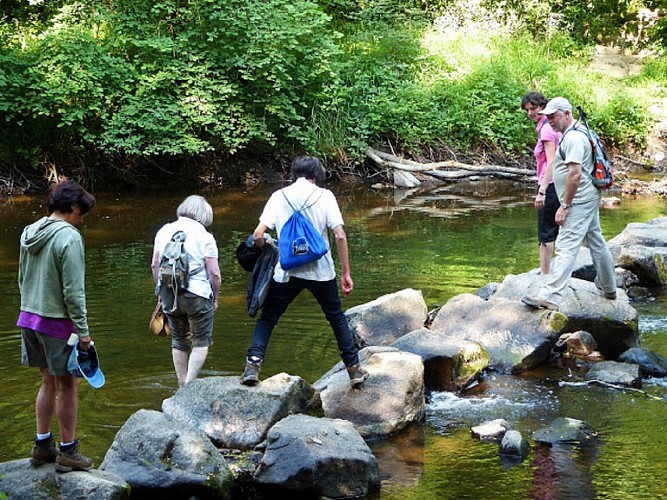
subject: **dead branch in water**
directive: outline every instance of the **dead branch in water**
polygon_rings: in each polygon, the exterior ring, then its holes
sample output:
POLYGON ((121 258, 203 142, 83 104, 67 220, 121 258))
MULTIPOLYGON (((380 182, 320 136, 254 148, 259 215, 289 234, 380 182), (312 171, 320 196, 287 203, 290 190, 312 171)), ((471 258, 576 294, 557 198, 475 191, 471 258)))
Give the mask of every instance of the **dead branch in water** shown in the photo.
POLYGON ((390 168, 410 172, 418 172, 444 180, 455 180, 475 176, 491 176, 514 179, 535 178, 535 171, 531 170, 495 165, 471 165, 455 161, 450 161, 426 163, 420 163, 409 160, 368 147, 366 153, 370 159, 383 168, 390 168))

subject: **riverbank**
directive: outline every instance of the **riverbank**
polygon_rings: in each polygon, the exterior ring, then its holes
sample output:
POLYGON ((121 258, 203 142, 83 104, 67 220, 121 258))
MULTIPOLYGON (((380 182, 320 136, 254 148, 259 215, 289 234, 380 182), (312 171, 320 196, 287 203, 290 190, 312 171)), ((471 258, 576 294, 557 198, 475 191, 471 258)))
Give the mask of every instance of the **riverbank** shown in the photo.
MULTIPOLYGON (((93 191, 159 191, 185 188, 206 191, 214 189, 244 187, 251 188, 262 184, 283 182, 289 179, 289 169, 292 158, 278 155, 250 156, 235 158, 220 158, 212 155, 205 158, 160 162, 146 161, 142 167, 126 171, 120 166, 105 177, 82 177, 82 171, 60 170, 54 165, 27 173, 22 173, 15 170, 0 171, 0 201, 23 195, 37 195, 45 193, 53 183, 66 178, 75 179, 93 191)), ((667 196, 667 161, 654 162, 610 154, 615 176, 615 189, 624 194, 647 194, 659 196, 667 196)), ((430 149, 427 154, 394 153, 398 156, 412 162, 427 163, 447 162, 468 164, 474 169, 480 170, 490 166, 499 170, 535 171, 533 156, 517 160, 510 160, 483 152, 459 154, 445 147, 430 149)), ((343 160, 330 160, 326 163, 329 179, 337 182, 388 185, 393 183, 393 171, 368 159, 358 164, 352 164, 343 160)), ((415 176, 424 184, 443 184, 454 183, 464 178, 439 179, 416 172, 415 176)), ((532 186, 534 179, 528 175, 511 180, 532 186)), ((501 171, 498 175, 485 174, 494 178, 504 178, 501 171)), ((656 148, 667 151, 667 145, 656 148)), ((654 137, 653 144, 660 140, 654 137)))

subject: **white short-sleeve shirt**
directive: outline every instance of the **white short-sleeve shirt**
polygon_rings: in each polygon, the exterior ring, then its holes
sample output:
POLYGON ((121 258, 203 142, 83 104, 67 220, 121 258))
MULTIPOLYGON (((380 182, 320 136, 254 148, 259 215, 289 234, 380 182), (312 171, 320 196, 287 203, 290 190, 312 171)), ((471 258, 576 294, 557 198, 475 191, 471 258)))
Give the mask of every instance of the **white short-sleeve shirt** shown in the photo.
POLYGON ((272 194, 265 206, 259 220, 270 229, 274 229, 279 239, 282 227, 293 212, 290 204, 297 209, 306 206, 303 212, 310 220, 315 228, 322 234, 328 249, 327 253, 321 258, 311 263, 287 271, 282 269, 279 262, 276 266, 274 276, 275 281, 283 283, 287 282, 291 276, 316 281, 329 281, 336 277, 335 267, 333 262, 327 230, 344 224, 342 215, 334 194, 329 190, 318 187, 302 176, 289 186, 272 194))
POLYGON ((188 254, 190 272, 199 268, 203 269, 195 274, 191 274, 187 290, 196 295, 206 298, 212 298, 212 289, 205 268, 205 257, 218 259, 218 248, 214 236, 206 230, 202 224, 187 217, 180 217, 175 221, 164 225, 156 234, 153 248, 161 254, 175 232, 182 231, 186 233, 185 249, 188 254))

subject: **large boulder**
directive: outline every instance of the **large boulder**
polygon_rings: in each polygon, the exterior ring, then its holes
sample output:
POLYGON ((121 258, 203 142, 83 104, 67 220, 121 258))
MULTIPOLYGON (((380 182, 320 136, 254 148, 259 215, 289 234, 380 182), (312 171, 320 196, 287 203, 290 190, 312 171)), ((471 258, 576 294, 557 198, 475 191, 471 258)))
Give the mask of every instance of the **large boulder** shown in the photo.
POLYGON ((225 498, 231 490, 232 475, 223 457, 203 432, 188 427, 167 418, 163 413, 151 410, 139 410, 130 417, 118 432, 99 469, 115 474, 122 478, 132 486, 132 492, 137 498, 151 496, 162 496, 172 498, 188 498, 195 496, 206 498, 225 498))
POLYGON ((367 444, 350 422, 338 419, 318 418, 302 415, 293 415, 285 418, 272 427, 268 432, 266 450, 255 473, 255 480, 261 485, 268 486, 272 497, 277 497, 280 491, 289 499, 288 493, 306 495, 313 498, 359 498, 379 489, 380 483, 378 463, 367 444))
POLYGON ((453 339, 441 333, 425 328, 420 328, 398 339, 392 346, 403 351, 419 355, 424 363, 425 383, 427 390, 461 391, 473 381, 479 379, 483 372, 489 365, 489 355, 479 343, 460 339, 453 339))
POLYGON ((617 265, 631 271, 638 276, 645 286, 667 286, 667 217, 660 217, 644 223, 631 223, 618 235, 610 240, 608 244, 617 265))
POLYGON ((216 444, 242 450, 251 449, 264 439, 269 428, 289 414, 304 412, 312 406, 315 390, 300 377, 280 373, 261 382, 252 388, 240 384, 238 377, 208 377, 194 380, 180 388, 174 396, 163 401, 162 410, 168 416, 178 422, 202 431, 216 444))
MULTIPOLYGON (((601 296, 593 282, 571 278, 563 296, 559 311, 567 317, 561 333, 583 330, 592 334, 598 345, 599 351, 608 359, 615 359, 628 348, 639 346, 638 323, 638 313, 630 304, 626 293, 621 289, 617 289, 617 300, 608 300, 601 296)), ((544 277, 533 273, 526 273, 518 275, 507 275, 489 302, 499 299, 518 301, 524 295, 536 295, 544 282, 544 277)))
POLYGON ((505 373, 513 372, 518 373, 535 367, 546 361, 567 320, 563 314, 557 312, 531 309, 518 302, 498 299, 485 300, 473 294, 461 294, 450 299, 440 310, 431 325, 431 329, 453 339, 464 340, 481 344, 489 355, 491 367, 505 373))
POLYGON ((363 437, 383 437, 400 430, 414 422, 422 421, 425 413, 424 376, 423 362, 420 356, 388 347, 370 347, 362 350, 360 354, 362 366, 367 369, 370 375, 361 388, 355 390, 350 388, 349 378, 343 364, 339 363, 313 385, 320 393, 323 411, 326 417, 344 419, 353 423, 363 437))
POLYGON ((63 499, 110 500, 125 500, 130 498, 131 486, 120 477, 112 473, 99 470, 92 470, 88 472, 71 472, 66 474, 58 473, 55 469, 54 464, 46 464, 39 467, 33 467, 28 459, 22 459, 0 463, 0 493, 6 493, 8 500, 51 500, 55 498, 63 499))
POLYGON ((370 302, 353 307, 346 311, 348 322, 353 333, 361 346, 388 346, 402 336, 423 326, 428 312, 421 290, 406 289, 382 296, 370 302))

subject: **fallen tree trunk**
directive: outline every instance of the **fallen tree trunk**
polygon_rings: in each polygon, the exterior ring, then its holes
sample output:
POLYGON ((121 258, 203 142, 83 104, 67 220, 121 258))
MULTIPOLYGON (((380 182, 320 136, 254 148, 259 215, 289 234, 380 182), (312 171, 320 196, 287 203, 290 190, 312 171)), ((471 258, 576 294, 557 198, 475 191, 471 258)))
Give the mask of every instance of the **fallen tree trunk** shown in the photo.
POLYGON ((529 175, 512 173, 493 170, 489 169, 490 170, 477 171, 463 170, 445 171, 433 170, 421 172, 422 174, 437 178, 441 180, 455 180, 472 177, 489 176, 517 180, 525 180, 529 177, 534 177, 534 173, 529 175))
POLYGON ((535 172, 531 170, 495 165, 470 165, 455 161, 436 162, 424 164, 400 158, 394 155, 387 153, 368 147, 366 153, 369 158, 381 167, 389 168, 411 172, 419 172, 445 180, 450 179, 458 179, 478 175, 495 176, 509 178, 516 178, 535 177, 535 172), (447 173, 441 170, 449 170, 447 173))

